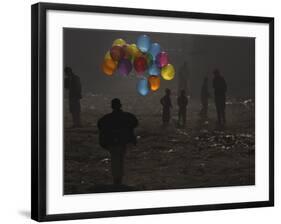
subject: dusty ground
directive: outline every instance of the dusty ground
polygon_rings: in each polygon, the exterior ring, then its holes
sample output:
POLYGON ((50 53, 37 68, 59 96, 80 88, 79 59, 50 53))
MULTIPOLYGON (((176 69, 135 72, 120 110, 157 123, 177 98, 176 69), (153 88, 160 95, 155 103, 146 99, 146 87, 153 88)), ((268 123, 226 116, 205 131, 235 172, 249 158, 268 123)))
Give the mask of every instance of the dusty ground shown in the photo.
MULTIPOLYGON (((215 123, 215 109, 210 98, 210 109, 208 122, 200 122, 198 115, 200 104, 192 99, 188 108, 188 116, 187 125, 185 129, 178 128, 176 124, 177 116, 176 98, 173 97, 174 106, 172 122, 168 128, 161 127, 161 108, 159 104, 160 95, 156 93, 146 97, 127 96, 121 98, 125 110, 134 113, 139 120, 140 124, 136 131, 138 142, 137 146, 130 146, 125 160, 125 171, 124 184, 131 187, 126 190, 149 190, 220 186, 245 185, 255 184, 254 104, 242 103, 245 99, 229 101, 227 105, 227 127, 223 130, 217 129, 215 123)), ((96 125, 97 120, 106 113, 111 112, 109 107, 111 98, 99 95, 88 94, 81 100, 83 128, 71 128, 70 115, 67 110, 67 102, 65 106, 64 167, 64 194, 92 193, 96 192, 111 191, 112 178, 110 168, 110 155, 98 145, 98 131, 96 125)))

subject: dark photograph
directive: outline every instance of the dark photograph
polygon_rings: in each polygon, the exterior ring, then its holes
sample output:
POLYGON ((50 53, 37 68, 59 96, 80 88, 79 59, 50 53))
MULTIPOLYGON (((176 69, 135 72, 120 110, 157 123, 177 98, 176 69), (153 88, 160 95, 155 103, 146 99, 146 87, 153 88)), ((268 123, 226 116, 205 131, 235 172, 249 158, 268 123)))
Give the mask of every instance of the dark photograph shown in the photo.
POLYGON ((255 38, 248 37, 223 36, 168 33, 68 28, 63 28, 63 58, 64 100, 63 109, 64 159, 63 163, 64 175, 64 195, 75 194, 179 189, 255 185, 255 38))

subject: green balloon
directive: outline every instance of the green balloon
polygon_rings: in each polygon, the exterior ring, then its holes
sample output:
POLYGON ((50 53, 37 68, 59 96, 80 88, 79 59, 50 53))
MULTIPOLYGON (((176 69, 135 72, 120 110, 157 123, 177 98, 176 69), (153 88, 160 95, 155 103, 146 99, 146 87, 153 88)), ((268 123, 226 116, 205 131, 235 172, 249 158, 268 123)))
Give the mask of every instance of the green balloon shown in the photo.
POLYGON ((153 63, 153 56, 149 53, 147 53, 146 56, 148 67, 152 65, 153 63))

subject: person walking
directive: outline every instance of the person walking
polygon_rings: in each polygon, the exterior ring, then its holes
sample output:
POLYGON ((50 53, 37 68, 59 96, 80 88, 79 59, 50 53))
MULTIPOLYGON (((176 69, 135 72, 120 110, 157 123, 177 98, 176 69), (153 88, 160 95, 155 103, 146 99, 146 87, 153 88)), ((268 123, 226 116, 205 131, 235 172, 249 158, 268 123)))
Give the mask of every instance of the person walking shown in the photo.
POLYGON ((138 121, 134 114, 122 111, 122 105, 120 99, 116 98, 111 101, 112 112, 103 116, 103 117, 99 119, 97 124, 99 131, 99 142, 101 146, 110 152, 111 158, 111 168, 113 179, 113 183, 116 185, 121 185, 123 180, 124 170, 124 160, 127 148, 128 143, 136 144, 136 138, 134 133, 134 129, 138 126, 138 121))

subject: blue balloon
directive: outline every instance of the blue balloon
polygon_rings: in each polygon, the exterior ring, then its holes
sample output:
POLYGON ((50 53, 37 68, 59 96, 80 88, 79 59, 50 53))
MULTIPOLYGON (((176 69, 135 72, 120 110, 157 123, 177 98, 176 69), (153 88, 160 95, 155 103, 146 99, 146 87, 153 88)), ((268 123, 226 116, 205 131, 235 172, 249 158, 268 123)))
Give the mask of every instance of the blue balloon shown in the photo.
POLYGON ((154 63, 149 67, 148 71, 149 75, 153 75, 156 76, 160 75, 160 70, 158 66, 154 63))
POLYGON ((150 46, 149 50, 148 51, 152 56, 154 61, 155 59, 156 61, 156 56, 159 55, 157 54, 161 52, 161 48, 159 44, 157 43, 152 43, 150 46))
POLYGON ((150 37, 146 35, 142 35, 138 37, 137 42, 137 46, 141 52, 145 53, 149 50, 151 43, 150 37))
POLYGON ((140 95, 145 96, 149 93, 149 85, 148 80, 144 77, 140 79, 139 80, 137 84, 137 91, 140 95))

